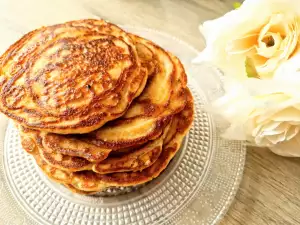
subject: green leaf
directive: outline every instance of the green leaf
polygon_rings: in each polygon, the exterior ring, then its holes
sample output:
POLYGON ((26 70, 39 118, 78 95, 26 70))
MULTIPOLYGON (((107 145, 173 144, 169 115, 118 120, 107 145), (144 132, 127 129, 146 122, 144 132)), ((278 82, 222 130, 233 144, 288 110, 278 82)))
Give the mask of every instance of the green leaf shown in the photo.
POLYGON ((246 57, 245 63, 245 67, 248 78, 259 78, 259 76, 254 64, 253 59, 249 58, 251 57, 246 57))
POLYGON ((234 9, 236 9, 240 7, 241 5, 241 3, 239 2, 234 2, 233 5, 234 9))

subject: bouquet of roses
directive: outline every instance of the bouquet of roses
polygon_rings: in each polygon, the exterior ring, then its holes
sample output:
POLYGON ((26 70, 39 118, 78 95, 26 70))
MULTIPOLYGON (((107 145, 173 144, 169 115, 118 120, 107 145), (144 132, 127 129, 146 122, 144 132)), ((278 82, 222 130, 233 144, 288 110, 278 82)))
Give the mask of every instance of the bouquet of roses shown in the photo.
POLYGON ((296 0, 245 0, 240 7, 215 20, 205 22, 200 29, 206 40, 206 47, 203 51, 194 61, 195 63, 206 62, 212 63, 221 69, 224 73, 223 82, 225 95, 213 102, 210 108, 214 114, 222 116, 230 125, 222 135, 229 139, 246 140, 251 144, 264 147, 269 147, 273 152, 285 156, 300 156, 300 1, 296 0))

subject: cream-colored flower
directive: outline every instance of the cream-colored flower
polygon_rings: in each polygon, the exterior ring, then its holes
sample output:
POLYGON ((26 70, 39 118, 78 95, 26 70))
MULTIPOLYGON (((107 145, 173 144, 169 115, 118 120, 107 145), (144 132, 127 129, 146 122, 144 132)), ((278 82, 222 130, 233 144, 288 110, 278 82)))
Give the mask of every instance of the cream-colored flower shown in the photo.
MULTIPOLYGON (((286 86, 292 94, 289 95, 294 97, 294 99, 299 99, 300 97, 299 89, 300 85, 300 54, 297 54, 289 60, 281 65, 277 70, 273 78, 276 82, 280 82, 282 86, 286 86)), ((291 157, 300 157, 300 131, 295 136, 289 139, 286 138, 284 141, 280 142, 275 145, 269 147, 271 151, 279 155, 291 157)), ((295 129, 299 130, 299 127, 296 125, 294 125, 295 129)), ((296 104, 294 105, 297 107, 299 106, 296 104)))
POLYGON ((297 87, 290 82, 284 84, 279 80, 269 80, 247 79, 242 82, 230 81, 225 80, 226 94, 221 98, 216 101, 213 105, 213 111, 220 115, 228 121, 230 125, 223 135, 226 138, 231 139, 246 140, 258 146, 273 147, 280 143, 290 141, 298 135, 300 130, 300 93, 297 87))
POLYGON ((300 9, 298 0, 245 0, 241 7, 228 13, 217 19, 205 22, 200 28, 206 40, 207 45, 203 52, 194 60, 195 63, 205 61, 213 62, 217 66, 223 70, 226 74, 234 77, 243 79, 248 76, 254 77, 257 76, 263 79, 267 79, 272 78, 274 72, 280 64, 284 62, 300 50, 298 41, 300 32, 300 9))

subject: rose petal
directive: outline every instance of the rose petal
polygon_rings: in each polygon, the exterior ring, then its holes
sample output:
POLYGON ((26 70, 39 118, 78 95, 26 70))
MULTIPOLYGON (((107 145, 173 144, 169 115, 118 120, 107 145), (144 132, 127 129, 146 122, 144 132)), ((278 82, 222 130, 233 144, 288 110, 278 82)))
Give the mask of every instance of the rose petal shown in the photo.
POLYGON ((255 53, 251 55, 251 53, 249 57, 251 57, 252 60, 254 60, 254 65, 255 63, 256 67, 260 67, 264 65, 265 65, 268 60, 268 58, 262 56, 257 54, 257 51, 254 51, 255 53))
POLYGON ((272 144, 269 140, 269 139, 264 136, 257 136, 254 138, 254 142, 256 146, 266 147, 272 145, 272 144))
MULTIPOLYGON (((273 79, 276 81, 288 83, 288 84, 291 83, 294 85, 296 84, 300 84, 300 63, 299 65, 300 57, 300 46, 299 44, 293 55, 288 61, 282 63, 275 72, 273 79)), ((298 89, 297 92, 299 93, 298 89)))
POLYGON ((288 129, 290 125, 284 124, 284 123, 269 121, 270 122, 264 125, 260 125, 258 130, 254 130, 252 134, 253 136, 260 135, 265 136, 269 136, 279 134, 285 131, 285 129, 288 129))
POLYGON ((273 136, 269 136, 265 137, 269 140, 267 141, 270 141, 271 145, 275 145, 283 141, 285 141, 285 134, 283 133, 279 133, 281 134, 271 135, 273 136))
POLYGON ((259 124, 255 123, 256 125, 256 126, 252 131, 252 136, 258 136, 262 135, 264 130, 265 130, 265 128, 269 130, 267 131, 271 131, 273 130, 278 126, 280 125, 280 122, 274 123, 273 121, 269 121, 265 124, 259 124))
POLYGON ((300 122, 300 111, 293 107, 289 107, 289 108, 284 109, 272 116, 272 120, 281 122, 288 121, 300 122))
POLYGON ((300 157, 300 137, 299 132, 295 137, 290 140, 279 143, 277 145, 273 146, 270 147, 270 150, 276 154, 283 156, 294 157, 300 157))
MULTIPOLYGON (((258 39, 258 45, 257 50, 258 54, 263 56, 267 58, 270 58, 275 56, 274 51, 275 53, 276 49, 268 47, 264 41, 265 37, 270 35, 269 31, 272 26, 277 24, 277 25, 283 21, 284 17, 284 15, 280 14, 273 14, 271 17, 270 21, 261 29, 258 39)), ((280 45, 282 40, 280 36, 280 34, 273 34, 276 35, 276 36, 274 40, 274 45, 278 46, 280 45), (277 39, 277 43, 276 41, 277 39)))
POLYGON ((300 124, 300 122, 290 121, 289 122, 290 124, 294 126, 299 126, 300 124))
POLYGON ((230 41, 226 47, 226 52, 233 55, 236 54, 243 54, 247 52, 251 51, 251 49, 255 48, 255 47, 257 43, 259 33, 254 33, 252 34, 248 34, 242 37, 230 41))
POLYGON ((281 52, 279 48, 281 44, 282 40, 280 34, 276 34, 268 32, 267 32, 265 36, 264 38, 263 36, 263 40, 268 37, 270 37, 272 38, 274 42, 273 46, 267 46, 267 44, 263 41, 261 41, 262 43, 260 47, 258 48, 257 49, 257 54, 262 56, 266 58, 269 58, 276 57, 280 56, 281 52))

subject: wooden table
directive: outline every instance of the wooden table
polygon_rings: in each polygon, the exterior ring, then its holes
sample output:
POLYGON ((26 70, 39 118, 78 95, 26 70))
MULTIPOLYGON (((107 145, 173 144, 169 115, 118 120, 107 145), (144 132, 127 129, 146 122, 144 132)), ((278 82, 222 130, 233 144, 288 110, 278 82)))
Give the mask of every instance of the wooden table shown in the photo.
MULTIPOLYGON (((127 24, 152 28, 166 32, 179 38, 199 49, 203 46, 197 26, 203 21, 217 17, 232 9, 233 0, 127 0, 30 0, 1 0, 0 5, 0 32, 1 36, 0 47, 1 52, 26 32, 39 26, 62 22, 73 19, 86 18, 103 18, 118 24, 127 24)), ((300 224, 300 159, 284 158, 275 155, 266 149, 250 148, 248 150, 244 177, 235 200, 225 218, 221 221, 221 225, 230 224, 253 224, 257 225, 264 224, 300 224)), ((3 133, 7 120, 2 117, 0 122, 3 133)))

